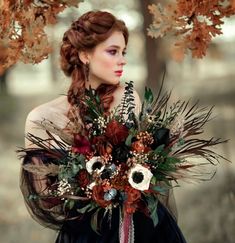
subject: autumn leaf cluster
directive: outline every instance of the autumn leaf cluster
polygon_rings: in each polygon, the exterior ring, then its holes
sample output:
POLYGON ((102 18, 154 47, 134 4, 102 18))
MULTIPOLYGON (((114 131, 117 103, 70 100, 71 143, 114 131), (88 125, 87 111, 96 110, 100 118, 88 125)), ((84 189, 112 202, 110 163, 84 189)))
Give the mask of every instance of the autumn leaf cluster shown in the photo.
POLYGON ((206 55, 206 51, 213 38, 214 37, 222 34, 221 27, 224 22, 223 17, 229 17, 235 14, 235 0, 174 0, 173 2, 165 5, 159 4, 154 4, 149 6, 149 10, 153 17, 153 23, 148 27, 148 36, 155 38, 163 37, 167 35, 173 36, 172 51, 172 55, 174 59, 181 61, 188 52, 191 52, 193 58, 201 58, 206 55))
POLYGON ((81 0, 0 0, 0 74, 19 60, 25 63, 38 63, 47 58, 49 54, 52 50, 48 41, 47 35, 44 28, 48 25, 57 23, 57 15, 66 8, 72 6, 77 7, 81 0))

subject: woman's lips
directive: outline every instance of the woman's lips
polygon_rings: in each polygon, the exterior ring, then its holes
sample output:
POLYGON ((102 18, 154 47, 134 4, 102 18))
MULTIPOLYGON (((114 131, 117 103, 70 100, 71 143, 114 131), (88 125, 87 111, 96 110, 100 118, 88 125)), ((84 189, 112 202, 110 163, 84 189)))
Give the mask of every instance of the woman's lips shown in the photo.
POLYGON ((115 73, 117 76, 121 76, 123 71, 115 71, 115 73))

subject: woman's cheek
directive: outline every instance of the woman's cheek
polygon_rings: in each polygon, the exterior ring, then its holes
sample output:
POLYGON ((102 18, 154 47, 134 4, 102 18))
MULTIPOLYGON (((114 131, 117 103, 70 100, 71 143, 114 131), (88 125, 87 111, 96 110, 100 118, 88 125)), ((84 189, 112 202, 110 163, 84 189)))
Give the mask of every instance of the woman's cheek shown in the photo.
POLYGON ((103 62, 103 64, 105 68, 110 68, 108 69, 112 68, 113 69, 114 62, 112 58, 106 58, 103 62))

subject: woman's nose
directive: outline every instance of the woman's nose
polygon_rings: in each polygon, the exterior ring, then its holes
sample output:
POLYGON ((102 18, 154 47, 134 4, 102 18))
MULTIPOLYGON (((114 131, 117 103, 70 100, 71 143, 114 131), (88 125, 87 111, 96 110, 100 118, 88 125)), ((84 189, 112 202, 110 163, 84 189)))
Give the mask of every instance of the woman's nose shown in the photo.
POLYGON ((125 65, 126 64, 126 60, 124 56, 121 56, 119 60, 119 65, 125 65))

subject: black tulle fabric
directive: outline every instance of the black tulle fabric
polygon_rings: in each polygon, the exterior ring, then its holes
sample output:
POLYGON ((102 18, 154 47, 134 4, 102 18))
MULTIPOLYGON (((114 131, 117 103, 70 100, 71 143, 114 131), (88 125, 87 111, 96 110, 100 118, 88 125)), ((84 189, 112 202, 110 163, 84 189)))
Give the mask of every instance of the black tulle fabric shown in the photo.
MULTIPOLYGON (((63 207, 59 205, 52 208, 44 208, 39 200, 29 200, 30 195, 37 193, 36 187, 38 182, 33 175, 22 168, 21 173, 21 189, 28 209, 32 217, 42 225, 59 231, 56 243, 119 243, 119 209, 113 209, 112 213, 111 222, 108 218, 108 214, 103 218, 102 210, 100 212, 99 219, 104 219, 97 221, 102 222, 99 228, 99 234, 96 233, 91 227, 90 221, 92 212, 82 215, 82 217, 71 220, 65 220, 66 217, 71 218, 79 216, 75 207, 74 211, 71 211, 69 215, 64 216, 63 207)), ((135 236, 135 243, 182 243, 186 242, 177 224, 176 220, 174 207, 169 204, 169 196, 157 204, 158 208, 157 212, 159 221, 155 228, 152 221, 150 218, 139 212, 134 213, 133 220, 134 220, 135 236)), ((50 157, 42 150, 33 150, 28 152, 24 155, 23 164, 33 163, 33 159, 37 159, 41 163, 47 164, 48 163, 56 163, 56 160, 50 157)), ((52 182, 54 178, 48 178, 48 183, 52 182)), ((79 203, 75 206, 80 207, 79 203)))
MULTIPOLYGON (((156 227, 154 227, 152 220, 148 217, 143 214, 144 213, 137 212, 133 215, 135 234, 135 243, 186 243, 186 242, 175 220, 164 206, 159 202, 157 213, 158 213, 159 221, 156 227)), ((119 243, 119 213, 118 209, 113 211, 111 222, 111 227, 107 218, 104 218, 101 226, 99 235, 95 233, 92 229, 90 225, 90 216, 88 215, 81 221, 71 221, 65 222, 60 231, 56 240, 56 243, 119 243)))

